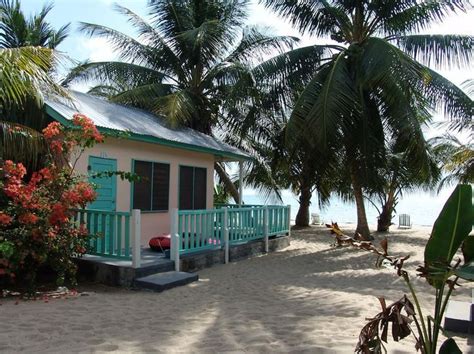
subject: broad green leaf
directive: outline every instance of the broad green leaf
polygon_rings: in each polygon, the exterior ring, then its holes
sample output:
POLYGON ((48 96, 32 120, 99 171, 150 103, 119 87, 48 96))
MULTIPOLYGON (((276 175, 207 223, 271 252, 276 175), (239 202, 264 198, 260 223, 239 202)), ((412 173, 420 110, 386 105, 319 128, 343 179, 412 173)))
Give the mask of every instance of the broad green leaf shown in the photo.
POLYGON ((471 262, 464 265, 455 271, 455 275, 456 275, 465 280, 470 281, 474 281, 474 261, 471 261, 471 262))
POLYGON ((439 353, 440 354, 462 354, 462 352, 458 346, 453 338, 449 338, 445 341, 444 341, 440 348, 439 353))
MULTIPOLYGON (((474 236, 470 236, 465 239, 462 246, 462 251, 464 258, 464 263, 468 263, 472 261, 474 261, 474 236)), ((474 224, 474 220, 473 218, 473 222, 474 224)))
POLYGON ((458 185, 445 204, 434 225, 432 232, 425 249, 425 264, 430 265, 439 263, 444 264, 449 264, 466 237, 468 236, 472 229, 473 212, 472 197, 472 187, 469 185, 458 185))

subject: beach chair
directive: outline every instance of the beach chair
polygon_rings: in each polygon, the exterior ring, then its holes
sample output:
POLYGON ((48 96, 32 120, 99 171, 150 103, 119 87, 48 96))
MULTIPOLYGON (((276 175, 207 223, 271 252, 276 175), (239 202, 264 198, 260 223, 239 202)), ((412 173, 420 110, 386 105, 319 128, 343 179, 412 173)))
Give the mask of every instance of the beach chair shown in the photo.
POLYGON ((410 219, 410 215, 406 214, 400 214, 399 217, 399 225, 398 227, 399 229, 404 228, 408 228, 408 229, 412 227, 412 224, 410 219))

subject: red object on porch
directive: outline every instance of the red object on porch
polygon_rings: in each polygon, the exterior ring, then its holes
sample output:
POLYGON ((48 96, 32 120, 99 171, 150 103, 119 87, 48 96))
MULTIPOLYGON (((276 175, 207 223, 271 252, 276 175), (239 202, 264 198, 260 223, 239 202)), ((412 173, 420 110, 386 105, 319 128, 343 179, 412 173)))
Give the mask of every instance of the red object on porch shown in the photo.
POLYGON ((151 239, 150 238, 149 244, 150 248, 154 250, 159 251, 170 248, 171 237, 169 234, 167 235, 156 236, 151 239))

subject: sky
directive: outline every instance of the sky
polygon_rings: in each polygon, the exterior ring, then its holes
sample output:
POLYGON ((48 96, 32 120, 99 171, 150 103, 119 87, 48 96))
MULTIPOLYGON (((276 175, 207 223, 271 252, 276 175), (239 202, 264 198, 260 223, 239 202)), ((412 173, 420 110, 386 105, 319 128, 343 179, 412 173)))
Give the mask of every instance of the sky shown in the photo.
MULTIPOLYGON (((82 61, 88 59, 92 61, 101 61, 114 59, 115 55, 105 39, 99 38, 89 38, 80 33, 78 29, 79 21, 100 24, 117 29, 128 34, 133 34, 133 29, 126 21, 123 16, 113 11, 113 5, 117 3, 130 9, 145 18, 147 14, 147 0, 56 0, 54 8, 49 15, 48 20, 57 28, 66 23, 70 22, 72 27, 70 36, 57 48, 64 52, 72 59, 82 61)), ((317 43, 329 43, 327 39, 316 40, 310 37, 302 36, 281 18, 259 4, 257 0, 253 0, 249 9, 249 25, 271 26, 273 33, 280 35, 291 35, 301 37, 301 46, 317 43)), ((453 33, 459 34, 474 35, 474 10, 470 12, 451 17, 442 23, 434 26, 425 32, 442 34, 453 33)), ((474 65, 470 68, 445 70, 438 70, 458 85, 469 78, 474 78, 474 65)), ((38 12, 46 1, 38 0, 21 0, 22 7, 27 14, 38 12)), ((85 86, 78 89, 84 90, 85 86)))
MULTIPOLYGON (((133 36, 133 29, 126 21, 122 15, 116 13, 113 9, 113 5, 117 3, 130 9, 141 16, 146 18, 147 12, 147 0, 55 0, 55 6, 48 16, 48 20, 56 28, 70 22, 72 27, 69 37, 57 48, 70 58, 77 61, 104 61, 117 59, 112 49, 105 39, 99 38, 90 38, 80 33, 78 29, 79 22, 86 22, 99 24, 114 28, 133 36)), ((248 24, 270 27, 275 35, 291 35, 301 38, 300 46, 318 43, 330 43, 328 39, 316 39, 301 35, 287 22, 259 4, 257 0, 252 0, 249 10, 248 24)), ((425 32, 432 34, 445 34, 454 33, 474 36, 474 11, 472 10, 466 13, 453 16, 440 24, 436 24, 425 32)), ((444 70, 437 70, 458 86, 467 79, 474 79, 474 65, 468 68, 444 70)), ((27 14, 38 12, 46 1, 38 0, 21 0, 22 7, 27 14)), ((426 129, 427 137, 439 134, 440 130, 426 129)), ((87 91, 87 85, 81 84, 73 88, 81 91, 87 91)), ((245 189, 245 195, 258 193, 256 191, 245 189)), ((442 120, 443 116, 437 115, 434 120, 442 120)), ((284 191, 285 195, 291 196, 289 191, 284 191)))

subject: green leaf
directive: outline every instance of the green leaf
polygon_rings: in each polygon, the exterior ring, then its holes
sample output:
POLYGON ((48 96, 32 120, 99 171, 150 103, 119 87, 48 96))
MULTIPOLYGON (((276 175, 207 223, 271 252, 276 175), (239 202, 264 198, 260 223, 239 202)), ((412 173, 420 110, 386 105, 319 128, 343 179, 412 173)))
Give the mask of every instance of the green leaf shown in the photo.
POLYGON ((453 338, 449 338, 445 341, 444 341, 440 348, 439 353, 440 354, 462 354, 462 352, 458 346, 453 338))
POLYGON ((449 198, 438 217, 434 225, 432 232, 425 249, 425 263, 428 265, 441 264, 448 265, 457 251, 472 229, 473 206, 472 203, 472 187, 469 185, 458 185, 449 198))
POLYGON ((13 243, 6 241, 2 242, 0 242, 0 255, 7 259, 11 257, 13 255, 14 251, 14 247, 13 243))
POLYGON ((467 263, 458 269, 454 272, 456 276, 458 276, 463 279, 469 281, 474 281, 474 261, 469 262, 471 263, 467 263))
POLYGON ((466 264, 472 261, 474 261, 474 236, 470 236, 465 239, 462 246, 462 251, 464 258, 464 263, 466 264))

